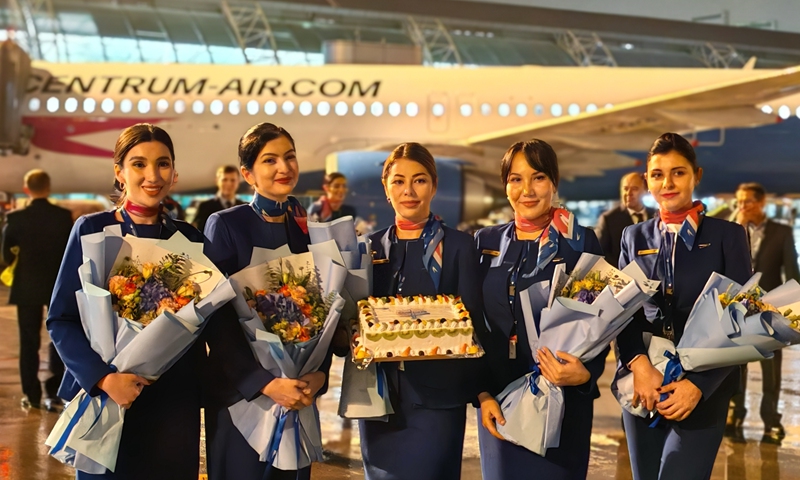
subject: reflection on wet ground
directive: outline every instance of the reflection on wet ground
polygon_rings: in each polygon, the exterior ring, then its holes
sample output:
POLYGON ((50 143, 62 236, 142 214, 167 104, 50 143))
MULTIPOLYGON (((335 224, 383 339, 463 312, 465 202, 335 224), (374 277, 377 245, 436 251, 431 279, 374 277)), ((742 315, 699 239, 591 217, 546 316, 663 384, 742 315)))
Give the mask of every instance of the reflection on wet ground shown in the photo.
MULTIPOLYGON (((74 472, 48 456, 44 442, 58 415, 35 409, 25 410, 19 407, 21 396, 18 372, 18 337, 15 307, 6 306, 7 289, 0 288, 0 392, 0 480, 63 480, 74 478, 74 472)), ((759 443, 763 429, 758 413, 761 391, 761 373, 759 364, 750 365, 747 392, 748 416, 745 422, 746 444, 732 443, 725 440, 717 456, 713 476, 714 480, 753 480, 800 479, 800 368, 800 351, 793 348, 784 352, 783 379, 780 407, 787 436, 781 447, 759 443)), ((357 422, 338 418, 337 411, 342 360, 337 358, 332 369, 331 389, 319 402, 327 462, 314 465, 313 478, 321 480, 363 479, 357 422)), ((600 380, 601 398, 596 401, 591 461, 588 478, 592 480, 605 479, 630 480, 631 476, 627 449, 620 423, 620 409, 608 390, 614 365, 609 361, 604 375, 600 380)), ((462 474, 464 480, 481 479, 475 412, 469 408, 462 474)), ((46 361, 46 347, 43 341, 42 359, 46 361)))

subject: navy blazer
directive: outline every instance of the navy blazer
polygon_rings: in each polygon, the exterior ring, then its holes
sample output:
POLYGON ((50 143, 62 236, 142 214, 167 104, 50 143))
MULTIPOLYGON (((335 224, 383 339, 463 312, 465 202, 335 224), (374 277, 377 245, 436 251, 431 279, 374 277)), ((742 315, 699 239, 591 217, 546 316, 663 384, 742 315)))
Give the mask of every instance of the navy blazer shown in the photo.
MULTIPOLYGON (((711 274, 717 272, 741 284, 745 283, 752 275, 749 251, 745 231, 740 225, 720 219, 705 216, 701 219, 693 249, 689 251, 678 235, 675 250, 675 278, 672 315, 676 345, 681 338, 689 313, 711 274)), ((649 278, 664 281, 663 265, 656 260, 661 257, 656 253, 661 246, 662 235, 659 226, 660 221, 656 218, 626 228, 623 233, 620 261, 622 269, 634 260, 649 278)), ((658 311, 667 312, 663 291, 659 291, 635 316, 633 320, 618 337, 620 360, 626 366, 638 355, 647 353, 642 336, 643 332, 652 332, 661 337, 662 331, 651 323, 658 315, 658 311)), ((701 390, 705 401, 725 382, 729 388, 735 388, 736 376, 732 375, 738 367, 727 367, 701 372, 688 372, 686 377, 701 390)))
MULTIPOLYGON (((59 397, 71 400, 82 388, 92 396, 100 395, 100 391, 96 386, 97 382, 113 371, 92 348, 81 323, 75 292, 82 288, 78 273, 78 269, 83 262, 82 248, 80 238, 84 235, 101 232, 105 226, 120 224, 113 211, 106 211, 80 217, 75 223, 69 238, 55 285, 46 323, 52 340, 67 368, 59 390, 59 397)), ((192 242, 202 242, 202 235, 192 225, 175 219, 174 223, 178 230, 192 242)), ((168 238, 172 234, 158 225, 137 225, 140 236, 154 238, 161 232, 161 238, 168 238)), ((123 233, 131 234, 123 224, 123 233)))
MULTIPOLYGON (((442 266, 439 288, 435 288, 423 263, 421 241, 413 242, 417 248, 409 247, 409 254, 417 253, 419 257, 419 269, 404 269, 402 273, 405 278, 403 296, 447 294, 460 296, 465 306, 472 316, 474 327, 479 336, 483 336, 481 329, 485 327, 479 319, 482 309, 477 259, 472 238, 467 234, 443 225, 442 266)), ((405 362, 404 370, 421 405, 426 408, 455 408, 475 400, 477 393, 475 380, 481 368, 481 359, 455 359, 405 362)), ((397 247, 403 243, 390 244, 387 252, 388 228, 371 234, 373 253, 373 296, 382 297, 398 294, 393 277, 402 268, 405 254, 397 247)), ((397 363, 382 363, 387 369, 395 368, 397 363)))
MULTIPOLYGON (((208 375, 206 381, 210 401, 219 406, 228 406, 243 398, 250 401, 258 397, 265 386, 276 377, 263 368, 253 353, 242 330, 236 311, 230 302, 215 313, 204 333, 209 349, 208 375)), ((224 274, 231 275, 249 266, 253 247, 276 249, 287 243, 294 254, 308 252, 309 237, 292 218, 287 218, 285 223, 266 223, 255 211, 249 203, 211 214, 206 224, 205 233, 206 238, 204 252, 224 274)), ((329 360, 319 369, 327 374, 330 364, 329 360)), ((325 386, 318 394, 324 393, 325 386)))
MULTIPOLYGON (((482 379, 483 386, 482 390, 496 396, 510 383, 530 372, 533 365, 533 357, 528 342, 528 336, 518 295, 515 300, 514 308, 509 304, 508 291, 511 271, 515 266, 526 241, 514 240, 514 221, 506 224, 484 228, 475 233, 476 247, 480 257, 485 319, 489 329, 486 336, 481 339, 490 368, 489 374, 482 379), (509 359, 509 342, 515 321, 517 325, 517 359, 509 359)), ((536 283, 552 280, 555 267, 560 263, 565 263, 567 272, 571 272, 583 252, 574 250, 563 237, 559 237, 558 253, 542 272, 529 278, 520 278, 515 286, 518 293, 536 283)), ((587 398, 596 398, 598 394, 596 383, 603 370, 606 355, 602 354, 585 364, 591 375, 590 380, 582 386, 565 388, 565 394, 572 396, 573 391, 592 395, 587 398)), ((585 228, 584 252, 599 255, 603 254, 596 236, 592 230, 585 228)), ((535 249, 529 253, 535 258, 538 251, 538 242, 535 249)), ((535 312, 535 321, 538 329, 540 314, 535 312)))

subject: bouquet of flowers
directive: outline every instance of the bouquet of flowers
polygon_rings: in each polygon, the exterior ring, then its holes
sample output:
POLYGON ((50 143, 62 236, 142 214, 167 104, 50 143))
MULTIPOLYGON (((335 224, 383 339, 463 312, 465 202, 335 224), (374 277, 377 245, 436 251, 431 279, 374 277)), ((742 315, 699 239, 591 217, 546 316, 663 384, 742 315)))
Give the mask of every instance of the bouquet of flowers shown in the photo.
MULTIPOLYGON (((344 266, 335 262, 329 253, 338 251, 334 242, 309 245, 310 253, 292 254, 286 249, 271 250, 259 249, 254 251, 250 266, 229 277, 237 294, 234 304, 251 347, 261 366, 279 378, 299 378, 320 368, 328 355, 329 347, 345 301, 340 294, 344 286, 348 272, 344 266)), ((312 462, 322 460, 322 443, 318 412, 314 406, 300 410, 288 410, 275 403, 271 398, 263 395, 252 401, 242 400, 229 407, 232 421, 262 460, 282 470, 293 470, 306 467, 312 462)))
MULTIPOLYGON (((659 283, 648 279, 634 262, 621 271, 612 267, 600 256, 583 253, 572 274, 567 277, 563 263, 557 266, 552 282, 540 282, 521 292, 521 304, 530 348, 535 357, 538 348, 546 346, 553 352, 562 351, 577 356, 583 363, 597 357, 630 321, 633 315, 657 290, 659 283), (539 311, 540 319, 537 329, 535 317, 539 311)), ((510 384, 497 397, 506 420, 505 426, 498 425, 498 431, 508 440, 543 456, 548 448, 558 448, 564 411, 563 392, 561 388, 551 384, 535 370, 510 384)))
MULTIPOLYGON (((717 273, 713 273, 693 307, 685 326, 684 333, 677 345, 663 338, 646 335, 645 340, 651 362, 661 373, 665 372, 664 385, 680 380, 688 371, 700 372, 717 368, 733 366, 770 358, 774 350, 800 343, 800 333, 795 326, 797 322, 789 315, 800 306, 800 284, 792 280, 766 294, 758 284, 761 274, 757 273, 743 286, 717 273)), ((612 390, 623 408, 635 415, 645 417, 652 414, 640 406, 636 408, 632 407, 633 385, 633 375, 622 366, 618 371, 612 386, 612 390)))
MULTIPOLYGON (((170 368, 195 342, 210 315, 235 295, 231 285, 202 253, 203 244, 194 244, 177 232, 169 240, 155 241, 122 235, 119 226, 113 226, 95 234, 82 236, 81 243, 85 263, 78 269, 83 288, 76 293, 82 324, 92 347, 107 363, 124 373, 134 373, 154 381, 170 368)), ((46 440, 51 455, 81 471, 96 474, 114 471, 125 411, 104 393, 95 397, 82 390, 70 402, 46 440)))

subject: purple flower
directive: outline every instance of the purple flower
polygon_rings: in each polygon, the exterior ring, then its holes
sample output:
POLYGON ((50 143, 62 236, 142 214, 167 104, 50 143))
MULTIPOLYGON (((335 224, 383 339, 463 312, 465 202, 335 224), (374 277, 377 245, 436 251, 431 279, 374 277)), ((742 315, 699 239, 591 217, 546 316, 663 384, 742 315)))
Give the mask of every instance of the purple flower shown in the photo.
POLYGON ((597 296, 596 292, 592 291, 584 290, 580 290, 573 298, 573 299, 583 303, 589 304, 593 303, 597 296))
POLYGON ((166 298, 172 298, 171 294, 163 284, 152 277, 141 287, 141 299, 140 308, 143 313, 156 311, 161 301, 166 298))
POLYGON ((265 295, 260 295, 256 297, 256 309, 265 316, 268 320, 277 321, 285 320, 289 322, 296 322, 302 324, 305 318, 297 304, 290 298, 278 293, 272 293, 265 295))

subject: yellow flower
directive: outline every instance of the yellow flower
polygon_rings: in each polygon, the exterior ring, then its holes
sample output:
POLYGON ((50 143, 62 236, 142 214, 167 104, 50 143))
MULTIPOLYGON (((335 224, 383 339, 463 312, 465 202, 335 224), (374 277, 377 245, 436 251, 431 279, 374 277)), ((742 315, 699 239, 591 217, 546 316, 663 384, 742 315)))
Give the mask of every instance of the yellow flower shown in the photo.
POLYGON ((149 279, 152 275, 156 269, 156 265, 152 263, 147 262, 142 265, 142 275, 145 280, 149 279))

